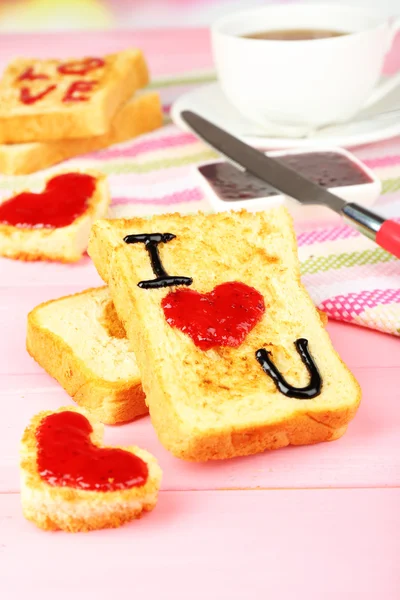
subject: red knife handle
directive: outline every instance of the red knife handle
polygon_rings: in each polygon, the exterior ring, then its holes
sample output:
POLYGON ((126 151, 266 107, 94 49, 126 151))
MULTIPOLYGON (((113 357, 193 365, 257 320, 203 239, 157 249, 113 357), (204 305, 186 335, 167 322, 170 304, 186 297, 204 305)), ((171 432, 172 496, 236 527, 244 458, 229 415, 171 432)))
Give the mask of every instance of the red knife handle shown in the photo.
POLYGON ((376 240, 377 244, 398 258, 400 258, 400 223, 390 220, 386 220, 381 226, 379 230, 376 235, 376 240))
POLYGON ((381 216, 371 211, 367 208, 355 203, 346 203, 342 209, 342 214, 346 221, 365 235, 374 241, 384 249, 398 258, 400 258, 400 223, 390 220, 386 220, 381 216))

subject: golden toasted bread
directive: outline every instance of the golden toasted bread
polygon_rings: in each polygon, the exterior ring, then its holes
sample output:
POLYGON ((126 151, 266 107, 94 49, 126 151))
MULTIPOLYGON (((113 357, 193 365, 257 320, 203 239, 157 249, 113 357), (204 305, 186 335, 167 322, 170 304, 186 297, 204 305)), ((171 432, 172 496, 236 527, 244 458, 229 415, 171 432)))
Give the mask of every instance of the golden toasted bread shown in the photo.
POLYGON ((102 277, 108 284, 115 307, 134 348, 152 421, 161 442, 176 456, 195 461, 225 458, 256 453, 289 445, 308 444, 336 439, 344 433, 360 402, 360 387, 335 351, 319 315, 301 282, 295 235, 289 213, 282 208, 252 214, 245 211, 212 215, 182 216, 178 214, 156 216, 149 219, 98 221, 93 227, 88 251, 102 277), (163 267, 169 275, 192 278, 193 284, 186 288, 207 295, 218 285, 228 282, 239 282, 256 290, 263 298, 265 312, 237 348, 218 345, 208 350, 199 349, 189 335, 167 322, 162 303, 168 295, 184 288, 180 287, 148 289, 142 283, 156 278, 144 243, 125 243, 126 235, 167 233, 177 236, 157 245, 163 267), (298 340, 306 340, 311 367, 303 364, 304 343, 298 340))
MULTIPOLYGON (((109 191, 106 176, 96 171, 74 172, 52 174, 42 185, 42 189, 34 192, 39 194, 47 189, 49 184, 60 181, 59 177, 70 176, 88 176, 94 179, 94 188, 84 207, 83 212, 67 225, 61 226, 44 225, 40 223, 30 225, 25 221, 30 219, 35 222, 38 206, 33 205, 28 209, 21 210, 19 204, 22 191, 0 201, 0 256, 27 261, 41 260, 67 262, 75 262, 80 260, 87 247, 89 234, 92 224, 98 219, 107 215, 110 199, 109 191), (8 215, 2 211, 11 203, 15 203, 13 218, 11 223, 8 215), (16 222, 19 217, 22 222, 16 222)), ((53 214, 52 218, 64 209, 64 199, 48 199, 45 195, 38 199, 38 205, 49 208, 53 214)), ((79 192, 79 181, 69 196, 73 201, 73 194, 79 192)), ((64 188, 60 185, 61 194, 64 188)))
POLYGON ((45 142, 35 142, 16 144, 0 144, 0 173, 11 175, 28 174, 48 167, 69 158, 104 148, 114 144, 126 141, 140 135, 154 130, 161 126, 163 121, 162 109, 159 96, 155 91, 145 93, 139 93, 123 106, 114 117, 109 130, 103 135, 79 139, 56 140, 45 142))
POLYGON ((106 424, 115 424, 129 421, 148 412, 135 356, 117 315, 106 287, 87 290, 74 295, 43 303, 30 312, 28 316, 27 339, 27 351, 50 375, 54 377, 78 404, 89 411, 99 421, 106 424))
MULTIPOLYGON (((116 473, 112 472, 107 479, 99 478, 94 490, 84 479, 81 484, 71 480, 71 473, 59 473, 55 467, 51 474, 47 468, 45 477, 39 471, 39 453, 42 457, 43 447, 39 444, 37 432, 43 441, 41 426, 47 417, 64 412, 82 415, 88 422, 91 443, 98 447, 103 448, 102 442, 104 427, 95 421, 89 413, 75 407, 64 407, 55 412, 43 411, 35 416, 25 431, 22 440, 20 455, 21 489, 21 499, 24 516, 41 528, 47 530, 61 530, 75 532, 117 527, 138 517, 144 511, 151 511, 156 504, 161 480, 161 470, 153 456, 135 445, 120 449, 139 457, 146 464, 148 473, 147 478, 142 480, 142 484, 129 487, 120 485, 118 489, 106 489, 115 481, 116 473)), ((68 439, 68 444, 73 446, 77 430, 69 431, 74 435, 68 439)), ((59 441, 54 456, 59 456, 64 450, 59 441)), ((85 457, 79 457, 80 463, 84 461, 85 457)), ((49 454, 48 448, 44 449, 49 454)))
POLYGON ((148 83, 148 73, 146 64, 142 51, 135 49, 131 49, 103 57, 88 57, 80 59, 61 60, 28 59, 22 58, 14 60, 6 69, 0 82, 0 143, 11 143, 32 142, 69 139, 103 135, 109 130, 112 119, 120 107, 132 96, 134 92, 148 83))

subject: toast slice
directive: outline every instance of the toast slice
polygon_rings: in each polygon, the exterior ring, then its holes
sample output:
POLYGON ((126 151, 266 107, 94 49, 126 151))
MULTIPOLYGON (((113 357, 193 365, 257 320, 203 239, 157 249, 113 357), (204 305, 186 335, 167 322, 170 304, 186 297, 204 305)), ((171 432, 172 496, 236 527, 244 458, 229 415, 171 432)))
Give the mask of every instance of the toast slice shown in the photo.
POLYGON ((119 449, 139 459, 138 464, 132 464, 129 456, 128 469, 141 469, 141 477, 132 470, 123 477, 117 472, 119 455, 105 475, 99 471, 99 465, 106 457, 92 454, 93 445, 104 449, 102 442, 104 427, 85 411, 74 407, 64 407, 55 412, 44 411, 36 415, 24 432, 20 451, 21 501, 24 516, 42 529, 75 532, 117 527, 140 516, 142 512, 151 510, 155 507, 161 480, 161 470, 151 453, 134 446, 119 449), (138 485, 126 485, 130 475, 132 484, 135 474, 138 485), (55 433, 53 439, 48 436, 50 427, 55 433), (89 462, 92 457, 97 461, 97 465, 89 462), (62 471, 70 466, 74 467, 67 472, 62 471))
MULTIPOLYGON (((100 220, 93 226, 88 250, 100 275, 108 284, 115 307, 134 348, 153 425, 162 444, 176 456, 193 461, 203 461, 251 454, 285 446, 307 444, 337 439, 344 433, 360 402, 360 386, 336 353, 315 307, 301 283, 295 236, 290 215, 284 208, 251 214, 245 211, 210 215, 182 216, 178 214, 156 216, 150 219, 100 220), (188 289, 208 295, 217 286, 227 282, 249 285, 253 295, 261 296, 265 311, 237 348, 219 345, 207 350, 199 348, 187 333, 167 323, 162 304, 174 304, 178 290, 188 289), (172 233, 158 248, 166 274, 192 278, 193 282, 188 288, 180 287, 147 289, 147 281, 155 279, 148 252, 144 243, 125 243, 126 235, 172 233), (304 349, 296 349, 295 342, 306 339, 314 366, 309 370, 299 356, 304 349), (293 387, 297 394, 313 387, 315 392, 305 399, 290 396, 293 387), (278 374, 267 374, 265 357, 269 358, 278 374)), ((224 322, 224 316, 206 330, 210 334, 224 322)), ((188 315, 187 330, 199 323, 188 315)), ((186 300, 188 309, 192 310, 191 300, 186 300)))
POLYGON ((16 144, 0 144, 0 172, 9 175, 15 175, 28 174, 48 167, 69 158, 104 148, 114 144, 126 141, 140 135, 154 130, 160 127, 163 122, 162 109, 159 96, 156 92, 139 93, 124 105, 113 118, 110 128, 105 134, 99 136, 77 139, 56 140, 45 142, 35 142, 16 144))
POLYGON ((129 421, 148 412, 142 387, 136 359, 122 325, 118 319, 107 288, 103 287, 89 290, 73 295, 43 303, 31 311, 28 316, 27 335, 27 349, 30 355, 53 377, 57 380, 78 405, 86 409, 100 422, 111 425, 129 421))
POLYGON ((21 58, 14 60, 6 69, 0 83, 0 143, 16 143, 81 138, 102 135, 108 131, 112 119, 120 107, 139 89, 148 83, 148 70, 142 51, 135 49, 129 49, 124 51, 102 57, 88 57, 80 59, 60 60, 27 59, 21 58))
POLYGON ((21 192, 0 201, 0 256, 27 261, 41 260, 67 262, 75 262, 80 260, 87 247, 91 226, 98 219, 107 215, 110 202, 110 196, 106 176, 96 171, 54 173, 46 180, 41 192, 21 192), (40 215, 46 223, 41 222, 40 215), (77 211, 73 210, 76 205, 77 211))

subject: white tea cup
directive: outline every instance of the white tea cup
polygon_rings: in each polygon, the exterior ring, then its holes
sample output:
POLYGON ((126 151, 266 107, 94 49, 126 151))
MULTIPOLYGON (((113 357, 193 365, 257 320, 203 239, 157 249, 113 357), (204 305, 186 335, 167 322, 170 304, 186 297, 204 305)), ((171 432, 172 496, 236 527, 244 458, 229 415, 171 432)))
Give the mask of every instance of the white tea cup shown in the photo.
POLYGON ((385 57, 391 46, 400 20, 390 22, 378 14, 362 8, 335 5, 307 4, 291 5, 272 5, 234 13, 219 19, 212 27, 212 44, 217 73, 223 91, 232 104, 246 117, 267 129, 273 124, 300 129, 310 131, 329 124, 350 120, 360 109, 377 101, 400 82, 400 73, 382 83, 379 82, 385 57), (262 31, 314 29, 346 33, 335 37, 300 40, 277 40, 242 37, 262 31))

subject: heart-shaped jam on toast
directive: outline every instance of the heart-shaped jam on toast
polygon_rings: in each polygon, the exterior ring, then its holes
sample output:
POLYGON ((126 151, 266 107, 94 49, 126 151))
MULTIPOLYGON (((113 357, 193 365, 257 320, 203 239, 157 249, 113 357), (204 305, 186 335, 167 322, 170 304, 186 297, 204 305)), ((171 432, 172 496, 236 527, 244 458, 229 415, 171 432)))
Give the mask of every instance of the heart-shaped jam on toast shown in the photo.
POLYGON ((144 485, 148 478, 148 468, 146 462, 132 453, 118 448, 98 447, 90 439, 93 429, 88 419, 78 412, 62 411, 45 416, 36 431, 37 451, 37 467, 40 477, 52 486, 68 487, 99 492, 107 492, 127 489, 144 485))
POLYGON ((217 346, 239 347, 249 333, 261 319, 265 311, 265 305, 263 297, 257 290, 243 283, 234 281, 221 284, 217 286, 210 292, 203 294, 192 289, 180 288, 164 297, 162 305, 166 319, 169 325, 179 329, 190 337, 196 345, 203 350, 207 350, 217 346))
POLYGON ((45 188, 41 193, 23 192, 8 199, 0 205, 0 223, 22 228, 46 228, 53 229, 70 225, 87 210, 89 201, 93 194, 96 187, 96 180, 93 176, 83 173, 75 173, 71 172, 58 175, 48 180, 45 188))

